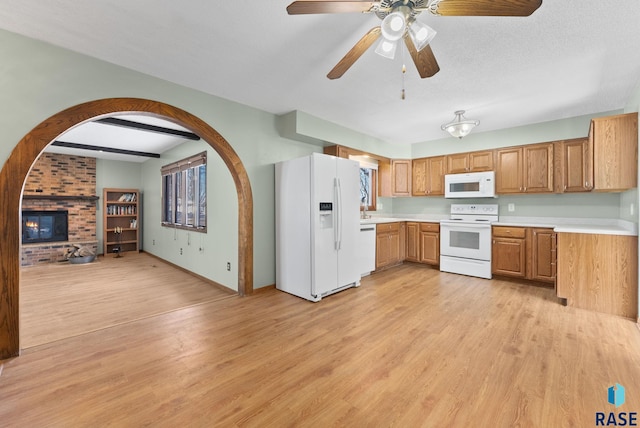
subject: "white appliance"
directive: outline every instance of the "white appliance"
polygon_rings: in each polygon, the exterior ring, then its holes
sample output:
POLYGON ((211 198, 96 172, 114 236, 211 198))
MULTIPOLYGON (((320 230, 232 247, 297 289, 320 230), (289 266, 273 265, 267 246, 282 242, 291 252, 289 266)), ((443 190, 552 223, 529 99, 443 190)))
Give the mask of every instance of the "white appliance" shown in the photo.
POLYGON ((473 205, 463 204, 451 204, 450 219, 440 221, 440 270, 448 272, 490 279, 492 277, 491 270, 491 258, 492 254, 491 241, 491 223, 498 221, 498 204, 473 205))
POLYGON ((457 174, 449 174, 445 175, 445 198, 486 198, 495 197, 495 171, 486 171, 482 172, 457 174))
POLYGON ((359 245, 357 254, 358 258, 359 270, 362 277, 368 275, 375 270, 376 246, 376 224, 360 224, 359 245))
POLYGON ((360 190, 359 175, 359 165, 356 161, 316 153, 302 158, 276 163, 275 168, 276 190, 276 288, 308 300, 316 302, 325 296, 360 284, 360 267, 357 261, 358 237, 360 230, 359 207, 360 190))

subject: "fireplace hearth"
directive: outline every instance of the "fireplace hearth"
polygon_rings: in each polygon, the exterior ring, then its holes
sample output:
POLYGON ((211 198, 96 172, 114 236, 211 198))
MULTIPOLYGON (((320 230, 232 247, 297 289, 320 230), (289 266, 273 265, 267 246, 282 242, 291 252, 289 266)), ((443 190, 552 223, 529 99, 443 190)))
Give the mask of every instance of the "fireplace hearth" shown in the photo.
POLYGON ((22 212, 22 243, 26 244, 48 242, 61 242, 68 241, 68 211, 34 211, 26 210, 22 212))

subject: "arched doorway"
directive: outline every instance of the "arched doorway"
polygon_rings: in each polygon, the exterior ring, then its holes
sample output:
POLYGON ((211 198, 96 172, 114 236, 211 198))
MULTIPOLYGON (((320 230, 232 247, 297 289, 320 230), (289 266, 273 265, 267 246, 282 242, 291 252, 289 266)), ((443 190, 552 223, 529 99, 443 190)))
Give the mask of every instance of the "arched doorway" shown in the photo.
POLYGON ((199 118, 178 108, 156 101, 132 98, 112 98, 83 103, 56 114, 42 122, 24 137, 13 150, 0 172, 0 360, 19 355, 19 285, 20 263, 20 209, 23 184, 32 164, 46 146, 58 136, 70 128, 97 117, 120 113, 130 113, 156 115, 176 123, 194 132, 215 149, 227 166, 235 183, 238 199, 238 293, 242 296, 253 292, 253 205, 251 187, 247 173, 240 159, 228 142, 216 131, 199 118))

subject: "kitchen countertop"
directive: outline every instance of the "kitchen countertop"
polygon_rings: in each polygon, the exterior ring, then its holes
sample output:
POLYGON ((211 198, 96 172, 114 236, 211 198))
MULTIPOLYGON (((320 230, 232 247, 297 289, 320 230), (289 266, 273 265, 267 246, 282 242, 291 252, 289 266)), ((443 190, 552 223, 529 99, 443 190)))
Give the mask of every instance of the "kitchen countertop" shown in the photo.
MULTIPOLYGON (((499 221, 492 224, 496 226, 529 227, 552 228, 558 233, 606 234, 611 235, 638 236, 638 226, 634 223, 628 221, 617 219, 564 218, 501 216, 499 221)), ((385 217, 372 216, 371 218, 359 220, 361 224, 377 224, 408 221, 413 222, 427 222, 438 223, 442 220, 450 218, 448 215, 442 215, 432 214, 432 215, 385 217)))

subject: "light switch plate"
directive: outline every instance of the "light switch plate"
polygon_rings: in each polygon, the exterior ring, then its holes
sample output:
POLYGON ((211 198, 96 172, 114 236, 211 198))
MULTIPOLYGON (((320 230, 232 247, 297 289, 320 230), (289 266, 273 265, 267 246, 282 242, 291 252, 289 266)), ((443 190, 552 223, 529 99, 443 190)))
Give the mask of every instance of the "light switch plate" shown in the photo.
POLYGON ((515 210, 515 204, 513 203, 509 203, 508 206, 508 211, 510 212, 514 212, 515 210))

